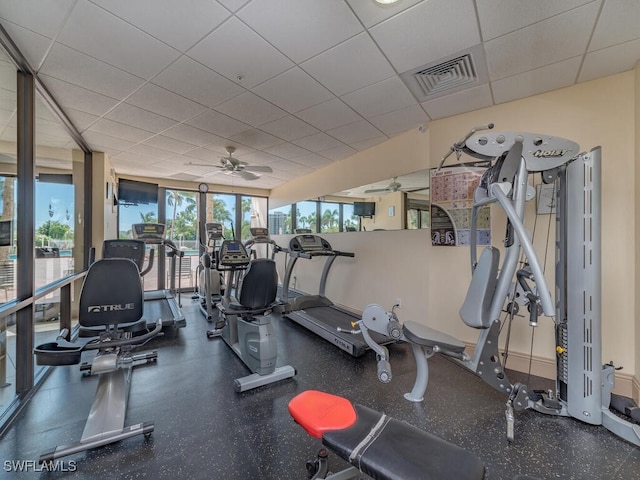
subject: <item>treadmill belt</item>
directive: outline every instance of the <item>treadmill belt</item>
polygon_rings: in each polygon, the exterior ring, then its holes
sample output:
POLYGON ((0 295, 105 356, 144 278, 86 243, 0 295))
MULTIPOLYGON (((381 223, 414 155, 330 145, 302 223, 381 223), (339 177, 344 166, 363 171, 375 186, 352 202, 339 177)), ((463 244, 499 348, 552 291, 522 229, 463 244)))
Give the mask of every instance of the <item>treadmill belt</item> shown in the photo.
POLYGON ((146 300, 143 304, 143 318, 149 323, 155 323, 159 318, 163 320, 163 324, 169 320, 173 321, 174 319, 173 313, 166 299, 164 298, 154 300, 146 300))
MULTIPOLYGON (((331 329, 335 329, 338 335, 355 338, 364 344, 366 344, 361 334, 343 334, 337 331, 338 327, 350 330, 355 328, 351 324, 352 321, 359 321, 360 317, 350 314, 339 308, 335 307, 321 307, 306 309, 308 313, 331 329)), ((392 343, 388 337, 381 335, 376 332, 371 331, 370 335, 375 342, 381 344, 392 343)))

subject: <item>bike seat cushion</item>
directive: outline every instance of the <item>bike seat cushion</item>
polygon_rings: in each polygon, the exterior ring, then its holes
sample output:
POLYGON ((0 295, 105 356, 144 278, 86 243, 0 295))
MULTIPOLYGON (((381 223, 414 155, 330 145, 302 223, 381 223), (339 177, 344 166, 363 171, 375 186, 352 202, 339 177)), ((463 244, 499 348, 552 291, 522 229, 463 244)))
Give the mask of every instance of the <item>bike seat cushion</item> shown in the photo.
POLYGON ((356 414, 352 403, 345 398, 323 392, 312 390, 308 390, 298 395, 291 400, 288 407, 290 413, 294 420, 299 424, 312 436, 316 438, 321 438, 326 431, 343 429, 349 427, 355 423, 356 419, 356 414))

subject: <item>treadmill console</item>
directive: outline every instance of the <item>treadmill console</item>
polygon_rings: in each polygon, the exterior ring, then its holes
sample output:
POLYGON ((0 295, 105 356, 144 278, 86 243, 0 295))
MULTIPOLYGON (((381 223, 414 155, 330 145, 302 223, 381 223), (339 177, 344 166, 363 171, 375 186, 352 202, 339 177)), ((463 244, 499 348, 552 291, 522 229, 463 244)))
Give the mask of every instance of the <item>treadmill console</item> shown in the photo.
POLYGON ((251 227, 250 230, 250 236, 253 243, 271 243, 270 235, 268 229, 264 227, 251 227))
POLYGON ((205 226, 206 235, 209 240, 218 240, 223 238, 223 228, 222 224, 218 223, 208 222, 205 226))
POLYGON ((151 223, 132 224, 132 235, 134 239, 143 240, 147 244, 160 244, 164 242, 166 226, 163 224, 151 223))
POLYGON ((307 253, 322 252, 332 252, 333 250, 329 242, 320 236, 309 234, 302 235, 299 235, 290 239, 289 248, 291 252, 307 253))
POLYGON ((226 269, 244 268, 250 263, 250 258, 247 251, 242 242, 234 239, 224 240, 220 248, 220 251, 218 259, 218 267, 227 267, 226 269))

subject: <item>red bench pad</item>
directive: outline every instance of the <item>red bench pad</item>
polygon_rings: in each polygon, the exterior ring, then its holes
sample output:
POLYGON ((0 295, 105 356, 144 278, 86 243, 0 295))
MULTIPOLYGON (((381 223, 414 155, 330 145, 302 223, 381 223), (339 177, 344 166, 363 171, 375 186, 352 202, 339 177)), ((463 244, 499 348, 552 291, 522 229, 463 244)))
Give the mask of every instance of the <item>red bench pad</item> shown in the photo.
POLYGON ((356 413, 352 404, 350 401, 342 397, 315 390, 308 390, 298 395, 291 400, 288 406, 289 412, 295 421, 299 424, 312 436, 316 438, 322 438, 323 433, 328 431, 345 429, 353 425, 356 421, 356 413))

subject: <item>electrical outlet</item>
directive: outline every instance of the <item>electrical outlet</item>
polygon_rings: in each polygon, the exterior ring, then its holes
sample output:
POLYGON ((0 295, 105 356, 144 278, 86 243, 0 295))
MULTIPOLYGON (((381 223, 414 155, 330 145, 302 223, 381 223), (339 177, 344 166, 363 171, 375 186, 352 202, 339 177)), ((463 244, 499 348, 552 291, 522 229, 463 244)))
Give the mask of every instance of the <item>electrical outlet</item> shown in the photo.
POLYGON ((395 305, 399 308, 403 307, 402 306, 402 299, 399 297, 398 296, 395 300, 395 305))

